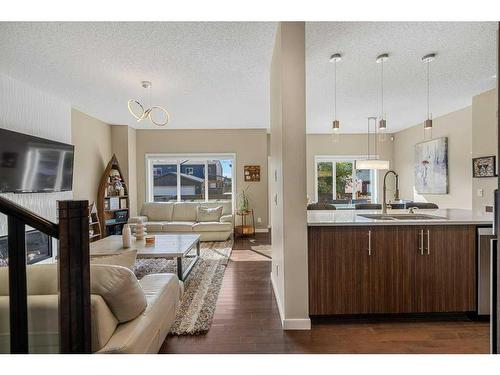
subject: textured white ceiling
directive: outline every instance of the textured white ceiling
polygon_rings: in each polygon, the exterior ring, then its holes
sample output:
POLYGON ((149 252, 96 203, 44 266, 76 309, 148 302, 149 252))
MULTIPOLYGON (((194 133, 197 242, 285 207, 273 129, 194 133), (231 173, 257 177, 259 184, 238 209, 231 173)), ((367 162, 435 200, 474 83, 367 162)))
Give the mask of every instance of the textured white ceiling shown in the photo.
POLYGON ((142 97, 141 80, 150 80, 153 84, 153 103, 167 108, 172 116, 169 128, 267 128, 269 123, 269 70, 276 31, 276 23, 251 22, 237 23, 230 22, 182 23, 171 22, 151 23, 140 22, 114 23, 5 23, 0 23, 0 71, 54 94, 70 102, 74 107, 111 124, 124 124, 143 127, 149 122, 136 123, 126 109, 128 98, 142 97))
POLYGON ((333 111, 333 65, 328 61, 331 54, 335 52, 343 53, 343 60, 337 64, 337 116, 341 123, 341 130, 345 133, 366 132, 367 116, 380 114, 380 65, 375 62, 376 56, 385 52, 390 54, 389 60, 384 64, 385 98, 388 131, 394 131, 421 123, 426 117, 426 71, 420 57, 433 51, 439 55, 431 65, 431 113, 436 117, 470 105, 472 96, 496 86, 496 79, 492 77, 496 72, 496 22, 458 22, 409 22, 400 23, 380 22, 328 22, 314 23, 308 22, 306 26, 307 127, 310 133, 330 133, 333 111))
MULTIPOLYGON (((128 113, 126 105, 128 98, 142 97, 141 80, 151 80, 153 84, 153 103, 167 107, 172 116, 169 128, 266 128, 269 124, 269 71, 277 23, 230 22, 190 23, 163 22, 159 23, 130 22, 122 23, 0 23, 0 71, 58 96, 79 109, 108 123, 145 127, 147 122, 137 124, 128 113)), ((439 56, 432 64, 432 112, 434 117, 470 105, 472 96, 495 86, 496 56, 495 23, 458 23, 454 22, 412 23, 335 22, 317 23, 307 22, 306 29, 307 128, 309 133, 329 133, 332 119, 333 85, 333 71, 328 59, 332 52, 340 52, 345 56, 338 66, 338 115, 343 133, 365 132, 366 116, 379 114, 380 103, 380 66, 373 61, 378 54, 386 51, 392 56, 385 65, 386 109, 389 132, 420 123, 426 116, 426 87, 425 68, 420 59, 425 53, 436 52, 439 56)))

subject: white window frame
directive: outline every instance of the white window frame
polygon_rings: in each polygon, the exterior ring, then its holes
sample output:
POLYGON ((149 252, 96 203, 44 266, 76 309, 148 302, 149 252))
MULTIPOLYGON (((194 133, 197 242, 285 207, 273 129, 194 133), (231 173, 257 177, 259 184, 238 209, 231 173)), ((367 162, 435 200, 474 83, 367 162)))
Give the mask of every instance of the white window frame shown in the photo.
MULTIPOLYGON (((330 162, 334 163, 339 162, 353 162, 353 176, 355 169, 355 160, 366 159, 366 155, 314 155, 314 175, 315 197, 315 201, 318 202, 318 163, 323 162, 330 162)), ((378 170, 372 170, 373 178, 372 203, 378 203, 378 170)), ((336 168, 332 168, 333 186, 332 199, 336 199, 336 168)), ((375 157, 378 159, 378 156, 375 157)), ((354 190, 353 195, 354 197, 354 190)))
MULTIPOLYGON (((232 182, 231 197, 232 207, 235 207, 236 181, 237 172, 236 153, 216 153, 174 154, 157 154, 146 154, 145 157, 146 179, 145 183, 146 199, 147 202, 153 202, 153 164, 160 162, 168 164, 177 164, 177 175, 180 176, 180 162, 185 160, 205 162, 205 202, 210 202, 208 195, 208 160, 231 160, 232 162, 231 174, 232 182)), ((177 177, 177 202, 181 202, 181 179, 177 177)))

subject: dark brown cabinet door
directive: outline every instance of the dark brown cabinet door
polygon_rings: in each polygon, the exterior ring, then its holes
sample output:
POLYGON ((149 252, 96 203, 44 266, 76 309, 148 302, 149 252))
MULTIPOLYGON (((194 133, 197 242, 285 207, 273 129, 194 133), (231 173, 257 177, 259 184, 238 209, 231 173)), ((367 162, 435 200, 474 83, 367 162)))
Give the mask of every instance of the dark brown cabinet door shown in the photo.
POLYGON ((412 306, 413 290, 411 277, 412 265, 405 248, 401 246, 401 242, 399 238, 399 226, 385 226, 383 227, 372 227, 371 232, 371 254, 368 258, 368 269, 369 275, 367 288, 369 299, 369 305, 368 312, 373 313, 400 313, 411 312, 412 306))
POLYGON ((308 227, 308 255, 310 315, 348 314, 363 313, 367 311, 367 265, 366 261, 367 255, 367 230, 359 227, 308 227))
POLYGON ((308 253, 310 315, 358 314, 369 313, 446 312, 474 311, 476 307, 476 249, 475 238, 476 230, 474 226, 447 226, 316 227, 309 227, 308 253))
POLYGON ((423 255, 417 255, 415 259, 415 312, 459 312, 476 310, 476 275, 475 226, 428 226, 420 229, 423 237, 423 255))

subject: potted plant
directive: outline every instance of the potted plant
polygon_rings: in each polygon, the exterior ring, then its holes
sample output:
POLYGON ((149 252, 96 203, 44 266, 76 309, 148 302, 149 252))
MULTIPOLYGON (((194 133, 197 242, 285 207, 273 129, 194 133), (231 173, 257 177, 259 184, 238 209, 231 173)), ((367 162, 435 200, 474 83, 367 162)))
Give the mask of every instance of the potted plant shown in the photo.
POLYGON ((248 211, 249 207, 249 197, 247 193, 249 186, 248 186, 242 190, 238 197, 238 211, 240 212, 244 212, 248 211))

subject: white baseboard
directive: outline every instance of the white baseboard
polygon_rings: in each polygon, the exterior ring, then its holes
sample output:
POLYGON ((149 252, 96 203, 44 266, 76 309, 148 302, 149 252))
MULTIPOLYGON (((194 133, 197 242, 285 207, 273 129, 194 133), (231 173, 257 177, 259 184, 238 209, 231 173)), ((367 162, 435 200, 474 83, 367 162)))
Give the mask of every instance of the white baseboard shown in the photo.
POLYGON ((309 318, 303 319, 285 319, 282 309, 283 308, 276 288, 275 281, 274 277, 271 271, 271 282, 278 309, 283 330, 311 330, 311 321, 309 318))
POLYGON ((273 291, 278 308, 279 313, 281 322, 283 327, 284 315, 282 309, 282 305, 277 290, 274 277, 272 271, 270 274, 273 291))
POLYGON ((268 233, 268 229, 266 228, 258 228, 254 230, 256 231, 254 232, 259 233, 268 233))
POLYGON ((311 328, 311 321, 308 317, 307 319, 286 319, 282 320, 282 326, 284 330, 310 330, 311 328))

